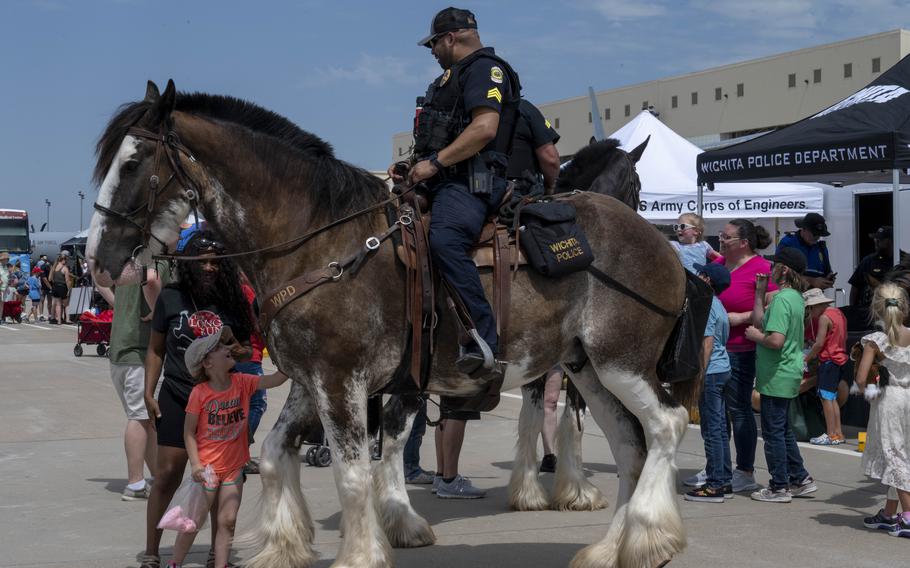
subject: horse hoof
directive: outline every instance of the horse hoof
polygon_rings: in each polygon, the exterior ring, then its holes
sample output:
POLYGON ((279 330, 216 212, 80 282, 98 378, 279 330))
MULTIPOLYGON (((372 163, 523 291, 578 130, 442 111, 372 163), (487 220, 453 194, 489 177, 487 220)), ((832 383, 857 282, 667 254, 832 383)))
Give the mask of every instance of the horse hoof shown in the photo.
POLYGON ((551 503, 551 509, 561 511, 594 511, 603 509, 608 506, 608 500, 598 488, 586 481, 583 481, 574 487, 570 486, 556 487, 554 490, 554 496, 551 503))

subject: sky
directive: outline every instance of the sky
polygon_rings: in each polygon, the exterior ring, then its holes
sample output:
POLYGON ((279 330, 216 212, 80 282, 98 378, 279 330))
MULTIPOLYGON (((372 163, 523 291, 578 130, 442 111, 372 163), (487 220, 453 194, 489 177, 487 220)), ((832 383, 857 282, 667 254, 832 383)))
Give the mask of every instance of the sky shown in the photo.
MULTIPOLYGON (((162 90, 171 77, 180 90, 230 95, 247 99, 285 116, 333 145, 337 157, 366 169, 384 170, 392 159, 391 136, 410 127, 415 99, 441 71, 427 49, 415 44, 427 34, 433 15, 449 2, 319 0, 0 0, 0 208, 26 209, 36 229, 47 220, 46 200, 50 200, 50 231, 79 230, 80 191, 84 192, 83 225, 87 228, 97 190, 91 181, 96 140, 119 105, 143 98, 147 79, 156 82, 162 90)), ((461 1, 459 6, 475 12, 482 41, 508 60, 521 76, 524 97, 542 103, 586 95, 588 85, 598 91, 908 26, 910 0, 569 0, 542 2, 531 0, 461 1)))

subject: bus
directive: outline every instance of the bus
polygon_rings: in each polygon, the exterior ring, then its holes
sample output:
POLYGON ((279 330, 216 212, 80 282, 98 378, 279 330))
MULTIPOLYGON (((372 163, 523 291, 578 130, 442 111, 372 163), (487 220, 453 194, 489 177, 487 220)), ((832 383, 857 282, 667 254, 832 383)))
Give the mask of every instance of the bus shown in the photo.
POLYGON ((0 209, 0 251, 10 252, 10 262, 14 263, 19 259, 22 271, 30 270, 30 239, 28 214, 25 210, 0 209))

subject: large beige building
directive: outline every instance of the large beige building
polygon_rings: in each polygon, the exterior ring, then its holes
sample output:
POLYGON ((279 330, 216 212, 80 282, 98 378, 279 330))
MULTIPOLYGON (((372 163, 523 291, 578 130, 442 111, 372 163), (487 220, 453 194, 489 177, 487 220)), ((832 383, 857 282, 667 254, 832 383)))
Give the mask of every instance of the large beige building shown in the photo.
MULTIPOLYGON (((651 107, 670 128, 699 146, 712 146, 722 141, 789 124, 819 111, 857 91, 910 52, 910 32, 901 29, 862 37, 619 88, 596 93, 600 116, 593 118, 588 95, 552 102, 533 100, 533 93, 526 93, 560 133, 561 139, 557 147, 563 157, 569 156, 588 143, 593 131, 593 120, 600 120, 607 135, 621 128, 642 109, 651 107)), ((412 140, 410 131, 393 135, 392 146, 393 161, 409 156, 412 140)))

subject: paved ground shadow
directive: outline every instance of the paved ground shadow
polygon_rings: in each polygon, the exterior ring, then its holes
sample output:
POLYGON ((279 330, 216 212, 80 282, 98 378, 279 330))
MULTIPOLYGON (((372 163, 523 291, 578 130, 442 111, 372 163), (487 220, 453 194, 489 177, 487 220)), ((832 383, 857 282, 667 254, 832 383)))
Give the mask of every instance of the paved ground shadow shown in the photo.
MULTIPOLYGON (((425 568, 429 566, 436 568, 492 567, 503 568, 518 568, 567 566, 575 554, 586 545, 565 543, 536 543, 525 543, 492 544, 472 546, 468 545, 437 545, 416 549, 395 549, 394 554, 394 565, 398 568, 425 568)), ((321 560, 314 566, 318 568, 328 568, 335 558, 326 558, 321 560)))

